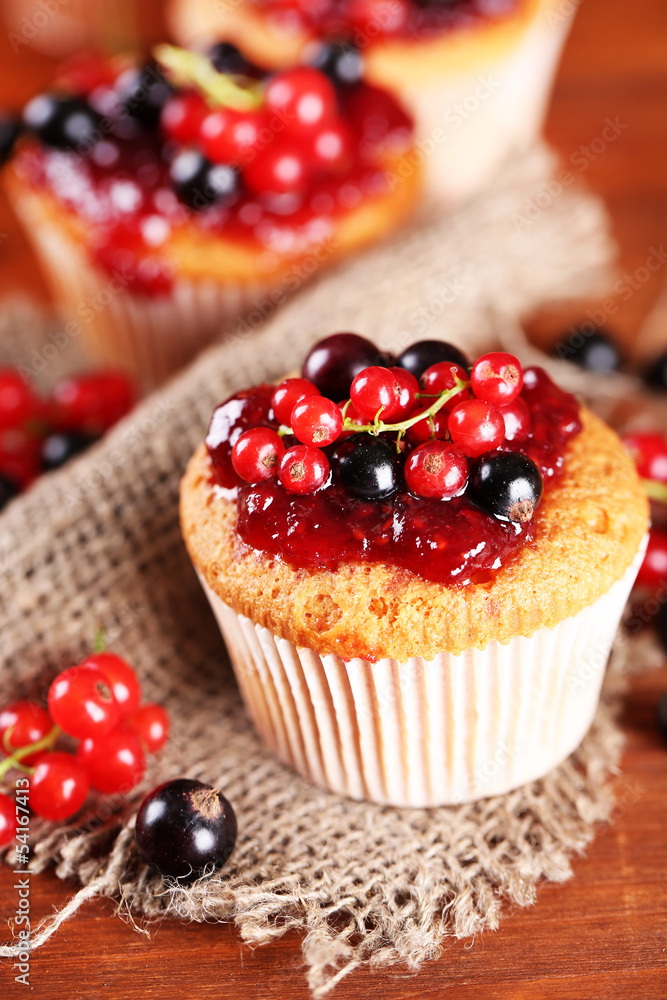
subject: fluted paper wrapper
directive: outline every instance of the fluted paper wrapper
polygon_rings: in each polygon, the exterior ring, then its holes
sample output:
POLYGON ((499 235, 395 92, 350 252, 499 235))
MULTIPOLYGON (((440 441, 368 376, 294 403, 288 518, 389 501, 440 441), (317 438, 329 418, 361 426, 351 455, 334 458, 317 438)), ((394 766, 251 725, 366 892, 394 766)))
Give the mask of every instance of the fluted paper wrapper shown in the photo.
POLYGON ((483 649, 470 649, 458 656, 444 653, 429 661, 415 656, 404 663, 389 658, 374 662, 359 658, 347 660, 298 647, 229 608, 201 579, 222 631, 248 712, 262 741, 285 763, 315 783, 350 797, 395 805, 423 807, 459 803, 503 793, 543 776, 576 749, 591 725, 614 636, 643 555, 644 546, 632 565, 602 598, 552 629, 542 628, 529 638, 517 636, 507 644, 493 642, 483 649))

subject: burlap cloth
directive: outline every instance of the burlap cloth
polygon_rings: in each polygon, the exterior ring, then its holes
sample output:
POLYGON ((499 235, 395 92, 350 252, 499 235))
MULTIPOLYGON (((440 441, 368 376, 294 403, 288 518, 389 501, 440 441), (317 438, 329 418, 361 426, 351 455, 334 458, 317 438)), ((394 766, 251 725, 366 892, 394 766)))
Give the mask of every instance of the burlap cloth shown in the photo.
MULTIPOLYGON (((31 946, 39 946, 87 897, 110 896, 135 916, 234 921, 243 939, 258 945, 298 927, 312 990, 320 996, 361 963, 382 966, 401 961, 414 968, 436 954, 445 935, 467 936, 498 925, 502 900, 526 906, 535 900, 538 880, 565 881, 571 874, 569 856, 590 843, 595 823, 609 819, 614 799, 606 780, 618 761, 621 740, 606 693, 594 726, 579 750, 548 777, 505 796, 451 808, 404 810, 348 801, 306 784, 263 751, 246 719, 217 627, 188 560, 178 528, 177 487, 188 456, 202 438, 214 405, 233 391, 297 367, 309 345, 321 335, 343 327, 360 331, 392 349, 429 334, 454 339, 473 352, 498 340, 521 341, 515 318, 541 301, 595 290, 610 259, 605 212, 596 200, 572 188, 551 199, 525 227, 519 219, 542 189, 552 165, 540 150, 503 176, 488 196, 447 221, 430 222, 303 291, 259 332, 232 331, 226 343, 210 351, 180 378, 152 397, 83 458, 42 480, 0 516, 0 645, 3 700, 23 695, 43 696, 54 673, 88 653, 97 629, 105 628, 110 647, 129 658, 139 673, 146 699, 161 701, 172 713, 173 737, 131 800, 95 799, 71 825, 59 828, 34 820, 31 827, 32 869, 38 871, 55 862, 57 874, 83 886, 66 909, 36 932, 31 946), (186 890, 166 884, 137 858, 132 830, 137 806, 148 787, 181 774, 219 785, 236 807, 240 831, 235 853, 222 871, 186 890)), ((33 366, 53 334, 24 306, 3 320, 0 359, 33 366)), ((77 344, 67 343, 35 375, 48 381, 61 368, 75 365, 77 344)))

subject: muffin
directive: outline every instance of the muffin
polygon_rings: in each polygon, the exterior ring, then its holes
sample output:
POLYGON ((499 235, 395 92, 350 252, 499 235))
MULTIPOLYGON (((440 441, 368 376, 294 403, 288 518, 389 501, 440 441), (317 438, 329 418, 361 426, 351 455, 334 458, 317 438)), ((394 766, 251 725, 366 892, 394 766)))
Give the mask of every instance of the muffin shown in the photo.
POLYGON ((24 134, 18 140, 4 174, 6 189, 44 266, 69 327, 96 363, 126 368, 147 387, 156 386, 224 330, 241 335, 252 332, 290 294, 321 269, 389 234, 408 218, 419 192, 420 176, 396 168, 412 142, 412 121, 391 96, 364 84, 352 92, 335 87, 323 73, 305 66, 270 77, 236 56, 216 61, 164 45, 157 50, 165 68, 153 62, 140 67, 125 60, 79 65, 58 81, 55 91, 33 99, 23 111, 24 134))
POLYGON ((223 632, 245 704, 261 739, 281 760, 314 782, 346 795, 397 805, 430 806, 500 794, 543 775, 576 749, 593 720, 609 650, 643 553, 648 522, 647 502, 632 462, 614 433, 538 368, 524 370, 512 355, 486 354, 471 368, 451 345, 423 341, 393 360, 356 335, 342 333, 317 345, 306 360, 302 377, 243 391, 216 408, 205 443, 194 453, 181 485, 181 523, 188 551, 223 632))
POLYGON ((362 58, 368 80, 394 93, 416 119, 418 159, 424 161, 427 190, 437 201, 452 205, 482 189, 510 156, 533 142, 540 132, 556 67, 576 6, 552 0, 455 0, 445 3, 426 0, 325 0, 319 3, 278 0, 242 0, 234 4, 216 4, 206 0, 172 0, 171 25, 176 36, 189 44, 205 44, 214 38, 236 44, 250 58, 277 69, 301 59, 323 65, 349 79, 362 58))

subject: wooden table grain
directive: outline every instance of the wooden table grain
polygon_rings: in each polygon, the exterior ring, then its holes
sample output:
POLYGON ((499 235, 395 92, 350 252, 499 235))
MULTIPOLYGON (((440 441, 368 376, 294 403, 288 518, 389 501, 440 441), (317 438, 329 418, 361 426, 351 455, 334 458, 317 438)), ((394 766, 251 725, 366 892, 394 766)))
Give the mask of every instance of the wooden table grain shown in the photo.
MULTIPOLYGON (((621 721, 628 740, 616 782, 618 805, 614 824, 601 830, 585 856, 573 860, 574 878, 562 886, 544 884, 532 909, 507 908, 499 930, 469 942, 445 941, 441 957, 414 974, 400 967, 380 972, 358 971, 342 982, 333 995, 340 1000, 374 996, 395 1000, 486 997, 490 1000, 627 1000, 665 1000, 667 993, 667 749, 654 724, 656 698, 667 688, 667 661, 664 669, 633 681, 621 721)), ((667 243, 667 8, 664 0, 563 0, 563 7, 580 6, 561 68, 546 132, 566 164, 588 163, 581 176, 608 201, 620 249, 620 273, 632 276, 654 248, 667 243), (609 119, 624 126, 601 154, 586 153, 609 119)), ((0 997, 33 996, 43 1000, 112 998, 116 1000, 229 997, 304 1000, 308 995, 297 934, 291 933, 270 946, 254 950, 243 944, 232 925, 182 925, 169 919, 151 928, 147 939, 114 914, 111 902, 97 901, 87 904, 31 962, 30 988, 14 983, 14 970, 5 963, 0 969, 0 997)), ((0 202, 0 294, 21 289, 46 298, 46 292, 24 239, 5 202, 0 202)), ((0 37, 0 103, 16 106, 49 79, 52 64, 22 48, 15 53, 6 37, 0 37)), ((667 275, 659 272, 627 294, 617 296, 618 306, 609 321, 631 357, 638 332, 667 275)), ((48 873, 31 879, 31 918, 35 921, 68 899, 73 890, 48 873)), ((7 938, 6 920, 15 912, 18 898, 11 873, 0 871, 0 937, 7 938)), ((548 328, 537 323, 538 336, 549 337, 548 328)))

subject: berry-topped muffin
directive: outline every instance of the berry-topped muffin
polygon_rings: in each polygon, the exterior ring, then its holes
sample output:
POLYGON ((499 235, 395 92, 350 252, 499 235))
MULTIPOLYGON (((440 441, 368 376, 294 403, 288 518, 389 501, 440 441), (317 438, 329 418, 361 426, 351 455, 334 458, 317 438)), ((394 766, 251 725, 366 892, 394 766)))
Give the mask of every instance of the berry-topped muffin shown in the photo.
POLYGON ((322 71, 306 66, 267 75, 227 45, 206 56, 163 45, 156 50, 157 61, 139 67, 123 59, 103 63, 80 59, 62 75, 53 91, 34 98, 25 108, 18 127, 7 127, 5 183, 73 327, 99 362, 127 367, 148 386, 159 383, 223 330, 244 333, 253 330, 316 271, 385 236, 407 220, 419 191, 418 175, 399 176, 397 165, 412 143, 412 122, 392 96, 365 83, 352 91, 335 85, 322 71))
POLYGON ((451 204, 471 195, 489 182, 497 168, 515 152, 531 144, 540 132, 556 66, 576 5, 554 0, 244 0, 223 5, 206 0, 172 0, 171 19, 175 35, 189 44, 205 44, 214 38, 236 44, 251 58, 277 68, 300 59, 319 66, 351 87, 363 70, 366 79, 392 92, 404 103, 416 120, 417 146, 413 162, 424 164, 428 191, 437 200, 451 204))
POLYGON ((499 352, 484 355, 472 365, 455 347, 437 341, 418 342, 394 359, 358 335, 336 334, 313 347, 299 376, 242 390, 215 409, 205 443, 194 453, 181 487, 181 520, 186 545, 223 631, 248 711, 263 741, 284 761, 312 780, 353 797, 420 807, 496 795, 544 774, 576 748, 592 722, 610 646, 643 552, 648 520, 647 501, 631 460, 614 433, 538 368, 523 369, 517 357, 499 352))

